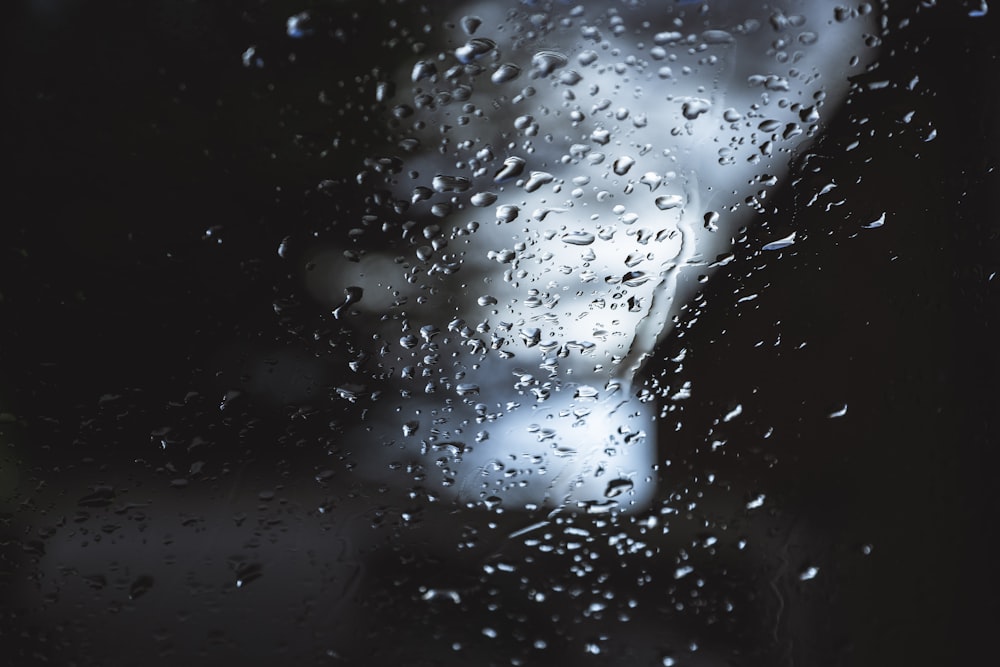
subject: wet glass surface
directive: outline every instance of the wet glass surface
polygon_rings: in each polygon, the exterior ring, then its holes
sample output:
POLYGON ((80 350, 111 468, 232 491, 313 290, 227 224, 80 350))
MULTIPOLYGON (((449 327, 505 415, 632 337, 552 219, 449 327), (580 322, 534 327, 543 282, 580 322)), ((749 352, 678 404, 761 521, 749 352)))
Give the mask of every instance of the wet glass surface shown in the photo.
POLYGON ((961 664, 991 646, 997 580, 992 560, 996 418, 998 54, 986 3, 666 3, 120 2, 16 2, 2 25, 6 164, 0 292, 0 646, 7 664, 111 665, 156 664, 816 665, 961 664))

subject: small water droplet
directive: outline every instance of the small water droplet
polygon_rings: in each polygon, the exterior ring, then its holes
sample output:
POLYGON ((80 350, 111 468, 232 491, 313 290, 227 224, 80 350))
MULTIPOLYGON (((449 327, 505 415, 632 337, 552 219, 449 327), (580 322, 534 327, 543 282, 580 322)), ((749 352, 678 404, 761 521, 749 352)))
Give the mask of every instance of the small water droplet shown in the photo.
POLYGON ((470 202, 473 206, 480 207, 485 207, 495 203, 498 197, 496 193, 485 191, 476 193, 470 198, 470 202))

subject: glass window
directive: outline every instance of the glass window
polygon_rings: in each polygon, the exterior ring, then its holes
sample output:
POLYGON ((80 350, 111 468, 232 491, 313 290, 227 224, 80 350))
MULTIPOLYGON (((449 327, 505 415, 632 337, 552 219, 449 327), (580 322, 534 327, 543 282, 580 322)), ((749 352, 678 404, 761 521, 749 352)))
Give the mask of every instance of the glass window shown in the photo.
POLYGON ((961 664, 987 646, 996 578, 990 557, 996 381, 998 54, 987 2, 668 1, 660 2, 252 2, 23 0, 3 24, 6 187, 0 286, 0 643, 12 664, 122 665, 143 664, 598 665, 961 664))

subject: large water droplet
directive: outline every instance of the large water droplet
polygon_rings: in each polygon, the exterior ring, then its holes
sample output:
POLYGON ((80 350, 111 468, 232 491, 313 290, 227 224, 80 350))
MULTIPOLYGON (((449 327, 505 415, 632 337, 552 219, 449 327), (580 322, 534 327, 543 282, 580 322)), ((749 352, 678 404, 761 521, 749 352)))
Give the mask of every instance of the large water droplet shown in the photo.
POLYGON ((524 189, 528 192, 535 192, 544 185, 554 181, 554 176, 547 172, 537 171, 533 171, 524 186, 524 189))
POLYGON ((411 78, 414 83, 421 81, 423 79, 433 77, 437 72, 436 65, 430 61, 418 61, 412 69, 411 78))
POLYGON ((470 63, 488 53, 496 47, 496 43, 489 39, 481 38, 474 38, 455 50, 455 56, 461 63, 466 64, 470 63))
POLYGON ((470 198, 470 202, 473 206, 480 207, 485 207, 495 203, 498 197, 495 193, 486 191, 487 192, 479 192, 475 194, 470 198))
POLYGON ((595 235, 591 233, 583 231, 575 231, 565 234, 562 238, 563 242, 570 245, 583 246, 592 244, 595 240, 595 235))
POLYGON ((501 183, 515 178, 523 173, 526 164, 523 158, 513 156, 505 159, 502 167, 497 172, 493 180, 496 183, 501 183))
POLYGON ((432 179, 432 186, 435 191, 440 193, 449 192, 463 192, 467 190, 471 187, 471 182, 468 178, 457 176, 438 174, 432 179))
POLYGON ((496 212, 496 218, 499 222, 508 223, 516 219, 519 213, 518 207, 514 205, 502 205, 497 207, 496 212))
POLYGON ((655 203, 659 210, 670 210, 682 206, 684 202, 683 196, 672 194, 670 195, 664 195, 656 198, 655 203))
POLYGON ((512 63, 502 63, 491 75, 491 81, 496 84, 501 84, 509 81, 519 76, 521 72, 521 68, 512 63))
POLYGON ((563 54, 553 51, 542 51, 535 54, 532 59, 532 66, 538 76, 547 76, 557 69, 565 66, 568 62, 568 58, 563 54))
POLYGON ((628 173, 628 172, 635 163, 635 161, 632 157, 626 156, 622 156, 614 161, 613 167, 614 173, 617 175, 622 176, 628 173))
POLYGON ((633 489, 634 484, 631 480, 625 479, 616 479, 609 482, 604 492, 605 497, 612 498, 619 496, 633 489))
POLYGON ((711 107, 711 101, 700 98, 692 98, 682 103, 682 113, 685 118, 689 120, 694 120, 699 116, 709 111, 711 107))

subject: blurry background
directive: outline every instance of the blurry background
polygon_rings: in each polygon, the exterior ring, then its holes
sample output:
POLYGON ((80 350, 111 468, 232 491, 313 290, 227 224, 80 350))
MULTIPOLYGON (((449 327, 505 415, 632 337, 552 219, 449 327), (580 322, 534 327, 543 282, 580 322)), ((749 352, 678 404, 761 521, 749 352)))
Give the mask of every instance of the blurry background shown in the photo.
POLYGON ((377 80, 394 62, 389 21, 420 26, 416 4, 37 0, 8 3, 1 21, 4 177, 0 254, 0 643, 13 664, 177 664, 240 657, 248 664, 353 662, 363 655, 368 664, 512 663, 677 664, 957 664, 989 647, 997 608, 993 558, 997 421, 998 117, 995 13, 979 17, 980 3, 889 2, 880 68, 858 79, 858 92, 801 166, 802 180, 779 194, 788 230, 748 231, 747 249, 796 230, 795 252, 757 255, 745 250, 707 284, 703 307, 669 339, 646 375, 670 386, 691 382, 691 394, 670 417, 683 425, 664 445, 664 497, 658 521, 617 527, 552 517, 533 543, 505 536, 546 517, 468 514, 367 486, 350 475, 362 442, 344 437, 366 406, 336 399, 355 336, 303 293, 301 272, 308 244, 336 243, 368 209, 355 175, 379 129, 371 107, 377 80), (324 39, 296 40, 287 35, 286 18, 309 8, 324 39), (808 204, 831 181, 838 187, 808 204))

